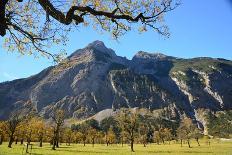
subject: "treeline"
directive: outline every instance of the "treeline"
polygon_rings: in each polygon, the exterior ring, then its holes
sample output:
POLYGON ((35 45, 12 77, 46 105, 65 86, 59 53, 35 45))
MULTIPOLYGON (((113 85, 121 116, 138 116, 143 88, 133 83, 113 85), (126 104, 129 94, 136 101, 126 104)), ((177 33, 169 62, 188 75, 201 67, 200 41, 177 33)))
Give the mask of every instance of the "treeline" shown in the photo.
POLYGON ((170 144, 170 142, 174 140, 177 142, 179 141, 182 147, 182 142, 185 141, 187 142, 189 147, 191 147, 190 143, 190 139, 195 138, 200 146, 198 139, 203 137, 203 131, 197 128, 196 124, 194 124, 192 120, 188 118, 183 119, 182 121, 174 120, 169 120, 165 117, 159 116, 161 117, 155 117, 152 115, 147 113, 143 114, 138 113, 132 110, 124 109, 118 116, 105 118, 100 123, 93 119, 84 122, 80 124, 73 124, 71 127, 72 131, 79 133, 80 137, 82 137, 79 142, 84 143, 85 146, 86 137, 90 136, 92 140, 88 141, 94 145, 95 141, 98 141, 98 143, 105 143, 108 147, 108 145, 117 143, 122 145, 126 144, 130 144, 131 148, 131 151, 134 151, 134 144, 142 144, 145 148, 148 143, 166 144, 170 144), (92 135, 92 130, 94 130, 95 136, 91 136, 92 135), (90 131, 90 133, 87 132, 90 131))
POLYGON ((63 111, 61 110, 56 110, 55 112, 51 114, 51 119, 47 121, 46 121, 42 118, 37 116, 34 112, 30 113, 25 116, 22 116, 20 111, 14 112, 10 115, 10 118, 6 121, 4 121, 0 122, 0 146, 3 142, 4 141, 8 141, 8 147, 11 148, 13 143, 18 144, 18 143, 22 144, 26 141, 27 144, 30 144, 32 142, 39 142, 39 146, 41 147, 43 146, 43 142, 50 142, 52 146, 52 150, 53 148, 55 151, 55 147, 59 147, 60 136, 64 136, 65 137, 68 132, 72 132, 70 128, 65 128, 63 127, 65 116, 63 111))
MULTIPOLYGON (((182 146, 183 142, 186 142, 190 148, 191 146, 191 140, 195 140, 200 146, 199 139, 203 137, 209 139, 209 137, 204 135, 202 130, 197 127, 197 123, 188 118, 187 117, 181 120, 170 120, 163 116, 155 117, 151 114, 145 113, 138 113, 137 110, 122 109, 117 116, 106 118, 99 122, 93 119, 90 119, 78 124, 74 124, 69 127, 64 126, 65 115, 63 110, 57 110, 51 114, 51 119, 47 121, 33 115, 28 115, 22 118, 19 113, 13 113, 9 120, 0 122, 0 145, 4 141, 8 141, 8 147, 11 148, 13 143, 18 144, 18 143, 22 144, 26 142, 28 145, 32 142, 39 142, 39 146, 42 147, 44 142, 50 143, 53 150, 59 147, 60 143, 66 143, 67 145, 71 145, 71 143, 82 143, 84 147, 87 143, 94 145, 97 143, 109 145, 116 144, 130 144, 131 151, 134 151, 134 144, 142 144, 145 148, 148 143, 168 144, 172 141, 178 142, 182 146)), ((232 129, 230 125, 226 127, 226 123, 232 123, 227 121, 228 122, 213 121, 213 116, 211 114, 207 116, 209 120, 209 130, 213 129, 212 132, 217 133, 223 129, 223 134, 226 133, 230 136, 232 129), (224 128, 220 127, 224 122, 224 128), (224 132, 225 127, 226 132, 224 132)), ((225 114, 217 115, 217 119, 228 117, 231 119, 231 112, 225 114)))

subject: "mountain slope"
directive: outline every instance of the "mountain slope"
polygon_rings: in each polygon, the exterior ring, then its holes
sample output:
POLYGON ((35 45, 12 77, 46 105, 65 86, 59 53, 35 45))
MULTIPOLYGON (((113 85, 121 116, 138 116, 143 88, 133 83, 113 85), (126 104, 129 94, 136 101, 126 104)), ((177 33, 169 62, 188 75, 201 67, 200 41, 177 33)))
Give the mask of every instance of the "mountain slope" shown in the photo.
POLYGON ((187 59, 181 59, 164 55, 159 53, 153 54, 141 51, 136 54, 132 60, 117 56, 113 50, 108 48, 101 41, 95 41, 84 48, 76 51, 67 58, 67 62, 46 69, 40 73, 29 78, 16 80, 0 84, 0 119, 7 119, 12 110, 20 109, 25 113, 34 109, 43 117, 48 118, 52 111, 57 108, 62 108, 66 113, 66 118, 87 118, 105 109, 118 109, 122 107, 134 107, 147 108, 151 110, 160 109, 166 109, 168 117, 175 119, 180 118, 183 114, 197 120, 197 114, 198 109, 210 109, 216 111, 228 109, 232 109, 232 62, 224 59, 201 58, 187 59))

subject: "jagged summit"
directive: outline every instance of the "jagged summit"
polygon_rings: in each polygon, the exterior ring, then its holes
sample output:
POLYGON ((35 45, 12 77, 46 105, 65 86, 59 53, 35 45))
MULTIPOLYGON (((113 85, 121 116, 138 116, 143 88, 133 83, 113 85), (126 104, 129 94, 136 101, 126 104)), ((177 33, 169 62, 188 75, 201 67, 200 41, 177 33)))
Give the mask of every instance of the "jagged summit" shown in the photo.
POLYGON ((104 49, 109 49, 105 46, 104 42, 97 40, 95 41, 94 41, 86 46, 90 48, 104 49))
POLYGON ((157 52, 153 53, 143 52, 145 51, 141 51, 137 52, 133 58, 134 59, 148 59, 157 60, 161 60, 173 58, 175 57, 168 56, 164 54, 157 52))
MULTIPOLYGON (((97 40, 90 43, 85 47, 81 49, 76 50, 75 52, 71 54, 68 58, 71 58, 79 56, 88 52, 93 51, 93 53, 97 54, 99 53, 103 53, 108 55, 112 57, 117 57, 115 51, 110 48, 106 47, 106 45, 101 41, 97 40)), ((133 59, 145 59, 162 60, 171 58, 175 58, 174 57, 168 56, 158 52, 154 53, 150 53, 143 51, 139 51, 134 55, 133 59)))
POLYGON ((97 40, 89 44, 85 47, 83 49, 79 49, 77 50, 68 57, 69 58, 75 57, 85 53, 90 52, 97 54, 100 52, 100 53, 104 53, 112 57, 116 56, 115 52, 111 49, 106 47, 104 43, 104 42, 97 40))

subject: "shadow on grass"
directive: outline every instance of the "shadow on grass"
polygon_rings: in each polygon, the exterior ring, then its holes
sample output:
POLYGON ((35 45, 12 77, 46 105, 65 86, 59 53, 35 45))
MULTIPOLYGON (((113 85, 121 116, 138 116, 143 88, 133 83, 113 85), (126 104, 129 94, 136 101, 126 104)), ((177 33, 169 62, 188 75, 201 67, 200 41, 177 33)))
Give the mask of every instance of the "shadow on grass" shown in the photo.
POLYGON ((182 153, 195 153, 193 154, 202 153, 202 154, 207 153, 205 154, 214 153, 212 152, 207 152, 195 151, 179 151, 182 153))
MULTIPOLYGON (((52 150, 52 147, 44 146, 46 147, 34 147, 33 150, 41 150, 39 149, 46 150, 52 150)), ((70 149, 75 147, 69 146, 61 146, 58 148, 56 148, 56 150, 59 149, 64 149, 67 148, 65 149, 69 148, 70 149)))
POLYGON ((102 154, 100 153, 104 154, 102 153, 107 154, 110 152, 108 152, 94 151, 95 150, 91 151, 85 151, 75 150, 71 150, 64 149, 60 150, 54 150, 57 151, 62 151, 67 152, 78 153, 82 153, 95 154, 97 153, 102 154))
POLYGON ((59 148, 73 148, 73 146, 59 146, 59 148))
MULTIPOLYGON (((122 149, 123 148, 102 148, 102 150, 111 150, 118 151, 122 149)), ((126 148, 125 147, 125 149, 126 149, 126 148)))
POLYGON ((198 154, 200 153, 205 154, 214 153, 212 152, 208 152, 194 151, 148 151, 148 153, 158 153, 156 154, 161 153, 161 154, 164 153, 170 153, 168 154, 173 153, 179 153, 177 154, 185 153, 189 153, 192 154, 190 153, 198 154))

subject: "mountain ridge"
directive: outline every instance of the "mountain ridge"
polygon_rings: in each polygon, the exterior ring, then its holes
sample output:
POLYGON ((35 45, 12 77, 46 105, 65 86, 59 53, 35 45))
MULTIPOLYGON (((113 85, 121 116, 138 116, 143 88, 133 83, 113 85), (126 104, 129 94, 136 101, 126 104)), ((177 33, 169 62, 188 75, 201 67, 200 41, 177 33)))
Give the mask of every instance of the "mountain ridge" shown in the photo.
POLYGON ((102 41, 95 41, 84 48, 76 51, 68 57, 66 63, 49 67, 39 73, 28 78, 20 79, 9 82, 0 83, 0 119, 7 119, 11 111, 19 109, 26 113, 33 109, 40 115, 48 119, 52 111, 57 108, 63 109, 66 113, 66 118, 73 118, 84 119, 90 117, 103 110, 108 109, 119 109, 123 107, 130 108, 138 107, 153 110, 160 109, 164 109, 169 117, 174 119, 178 119, 185 115, 194 119, 199 119, 196 112, 200 109, 207 109, 216 111, 232 109, 232 88, 229 87, 232 85, 232 62, 229 60, 210 58, 203 58, 183 59, 165 55, 161 53, 151 53, 140 51, 130 60, 116 55, 112 49, 106 47, 102 41))

